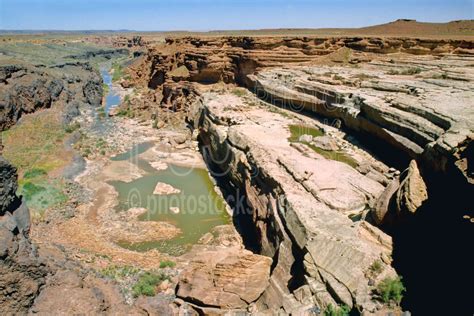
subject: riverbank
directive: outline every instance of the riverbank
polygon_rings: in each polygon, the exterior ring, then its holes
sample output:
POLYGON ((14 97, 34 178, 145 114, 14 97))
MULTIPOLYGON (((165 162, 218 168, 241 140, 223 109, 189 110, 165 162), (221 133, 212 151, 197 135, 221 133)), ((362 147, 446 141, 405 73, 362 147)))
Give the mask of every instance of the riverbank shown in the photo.
MULTIPOLYGON (((149 123, 141 123, 133 119, 119 117, 105 118, 104 124, 108 128, 94 129, 97 123, 97 119, 93 110, 85 111, 80 121, 81 129, 75 132, 82 136, 74 146, 89 149, 85 157, 86 165, 85 170, 75 178, 81 190, 88 193, 90 199, 85 203, 77 203, 71 218, 64 218, 62 210, 48 210, 43 219, 32 231, 33 240, 43 245, 50 243, 59 243, 78 259, 99 270, 110 264, 122 264, 136 266, 142 268, 156 268, 161 261, 170 259, 169 255, 155 250, 159 246, 143 251, 134 251, 119 245, 130 245, 148 242, 156 242, 183 235, 183 231, 174 225, 173 219, 167 216, 168 221, 161 221, 155 216, 155 220, 145 221, 140 219, 140 214, 128 217, 117 211, 120 196, 111 182, 118 182, 129 184, 147 175, 156 173, 171 168, 169 172, 202 170, 204 177, 209 177, 205 171, 206 166, 201 155, 197 150, 197 142, 191 140, 189 132, 184 128, 174 127, 161 130, 154 129, 149 123), (144 150, 140 150, 140 144, 150 144, 144 150)), ((207 229, 198 234, 192 241, 196 242, 215 225, 206 225, 207 229)), ((220 196, 214 190, 214 184, 210 183, 210 194, 220 196)), ((177 173, 174 177, 178 179, 186 174, 177 173)), ((226 220, 217 222, 225 224, 226 220)), ((222 199, 222 207, 226 204, 222 199)))

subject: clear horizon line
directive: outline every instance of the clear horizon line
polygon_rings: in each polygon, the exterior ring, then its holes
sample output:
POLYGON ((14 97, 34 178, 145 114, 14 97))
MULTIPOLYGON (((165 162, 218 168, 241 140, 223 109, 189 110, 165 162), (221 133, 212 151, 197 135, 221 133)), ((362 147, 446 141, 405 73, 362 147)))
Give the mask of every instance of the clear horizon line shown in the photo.
POLYGON ((180 30, 176 29, 172 30, 150 30, 128 29, 7 29, 0 29, 0 33, 17 32, 33 32, 37 33, 44 32, 68 32, 72 33, 74 32, 78 33, 85 32, 126 32, 130 33, 137 32, 149 33, 184 32, 197 32, 204 33, 215 32, 238 31, 253 31, 276 30, 314 30, 337 29, 357 29, 366 27, 377 26, 402 20, 406 20, 415 21, 419 23, 424 23, 443 24, 462 21, 474 21, 474 19, 466 19, 450 20, 442 22, 436 21, 437 22, 427 21, 420 21, 412 19, 399 18, 401 19, 392 20, 378 24, 354 27, 278 27, 259 28, 251 29, 208 29, 180 30))

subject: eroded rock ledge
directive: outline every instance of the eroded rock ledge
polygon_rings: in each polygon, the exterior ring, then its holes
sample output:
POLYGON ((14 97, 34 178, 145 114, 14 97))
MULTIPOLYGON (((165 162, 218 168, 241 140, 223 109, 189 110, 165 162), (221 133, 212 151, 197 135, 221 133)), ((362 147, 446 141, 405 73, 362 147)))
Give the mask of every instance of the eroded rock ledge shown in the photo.
POLYGON ((446 174, 458 173, 469 183, 473 182, 468 155, 472 133, 472 83, 474 79, 472 70, 474 42, 470 40, 458 40, 358 37, 325 38, 307 37, 220 37, 198 38, 168 38, 165 44, 149 46, 146 54, 130 67, 129 71, 132 84, 146 86, 152 89, 144 102, 135 106, 155 113, 156 103, 162 108, 174 112, 185 111, 189 102, 193 102, 194 90, 193 83, 235 83, 246 87, 260 97, 275 104, 296 111, 306 110, 330 119, 340 120, 339 125, 369 135, 394 149, 397 154, 404 152, 407 157, 403 164, 406 168, 409 158, 419 160, 422 169, 431 169, 446 174))
MULTIPOLYGON (((138 109, 180 118, 185 115, 199 134, 203 150, 211 167, 227 174, 228 192, 244 197, 244 214, 236 212, 234 216, 250 218, 258 252, 273 258, 269 287, 253 306, 260 311, 273 307, 296 313, 313 304, 324 307, 330 304, 343 303, 368 312, 381 308, 371 291, 378 280, 370 271, 371 262, 382 261, 386 275, 394 275, 390 258, 392 250, 391 238, 363 220, 370 209, 378 224, 384 224, 386 212, 377 220, 377 210, 388 211, 395 200, 397 208, 413 214, 410 206, 423 204, 422 214, 389 231, 398 243, 395 254, 407 266, 413 264, 411 254, 418 253, 410 238, 417 238, 415 231, 424 227, 432 238, 447 226, 456 231, 460 228, 461 208, 456 207, 448 214, 430 202, 438 191, 431 189, 447 184, 458 192, 455 198, 467 202, 472 190, 472 122, 473 42, 395 38, 388 39, 368 38, 216 38, 169 39, 166 44, 153 46, 129 71, 133 84, 150 88, 134 106, 138 109), (321 157, 305 144, 288 144, 288 128, 295 116, 285 109, 315 117, 357 136, 345 135, 351 143, 368 145, 375 157, 402 169, 410 167, 399 180, 396 169, 390 178, 382 167, 363 163, 373 158, 358 160, 355 169, 321 157), (233 90, 233 83, 245 87, 257 97, 251 102, 239 101, 245 92, 233 90), (264 110, 258 99, 266 100, 267 106, 264 110), (403 236, 408 226, 411 234, 403 236)), ((417 275, 405 267, 406 280, 415 290, 415 300, 429 288, 418 282, 417 275)), ((454 233, 449 243, 465 245, 454 233)), ((431 306, 427 299, 421 309, 431 306)), ((309 119, 310 126, 318 121, 309 119)))
POLYGON ((101 105, 102 95, 102 80, 99 74, 87 63, 76 62, 60 64, 47 67, 22 63, 0 64, 0 129, 5 130, 14 125, 23 115, 31 113, 57 105, 65 108, 63 118, 64 124, 69 124, 72 118, 79 114, 79 107, 80 103, 96 106, 101 105))
POLYGON ((474 58, 447 56, 442 58, 400 58, 395 61, 384 60, 364 63, 355 68, 345 67, 309 66, 280 69, 263 70, 249 77, 253 83, 248 87, 252 87, 257 95, 283 107, 296 111, 306 110, 331 119, 350 130, 372 136, 398 150, 397 156, 403 158, 400 152, 410 159, 418 159, 425 170, 436 171, 446 174, 459 173, 467 183, 473 183, 472 172, 468 171, 469 162, 462 163, 457 160, 470 160, 463 154, 465 145, 472 139, 474 113, 472 107, 474 96, 474 73, 469 65, 474 61, 474 58))
POLYGON ((132 81, 154 88, 161 85, 168 79, 179 80, 183 79, 194 82, 211 83, 222 81, 228 83, 241 83, 246 81, 246 75, 252 73, 258 68, 307 63, 318 61, 323 56, 327 56, 325 61, 337 63, 346 62, 356 64, 369 58, 365 53, 385 54, 394 53, 404 53, 418 55, 464 54, 473 55, 474 45, 471 40, 449 40, 363 37, 333 37, 329 38, 319 37, 213 37, 206 38, 187 37, 185 38, 168 38, 163 45, 150 45, 147 54, 142 57, 141 62, 132 67, 132 81), (346 50, 352 50, 354 54, 348 54, 346 50))
POLYGON ((390 265, 392 246, 390 237, 366 221, 352 221, 348 215, 354 212, 363 212, 384 189, 381 184, 363 175, 344 163, 326 159, 316 154, 303 153, 289 144, 287 139, 290 135, 288 125, 296 122, 275 113, 271 113, 256 105, 246 105, 238 98, 230 94, 210 94, 203 94, 203 99, 193 104, 188 118, 199 132, 203 152, 212 168, 216 168, 224 174, 237 199, 241 196, 245 196, 245 203, 234 209, 234 217, 250 216, 253 222, 261 254, 272 257, 273 262, 269 286, 254 305, 257 310, 283 311, 287 313, 301 313, 317 305, 324 310, 328 305, 345 304, 360 311, 374 312, 383 306, 373 297, 374 286, 382 279, 396 274, 390 265), (382 267, 381 272, 375 275, 371 273, 371 266, 377 261, 382 267))

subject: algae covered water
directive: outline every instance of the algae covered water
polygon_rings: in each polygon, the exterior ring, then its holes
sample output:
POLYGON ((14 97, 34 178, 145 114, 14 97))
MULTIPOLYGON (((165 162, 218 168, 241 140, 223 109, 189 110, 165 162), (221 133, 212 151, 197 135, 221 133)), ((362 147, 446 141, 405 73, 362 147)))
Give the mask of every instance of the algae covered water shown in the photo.
POLYGON ((165 221, 174 225, 180 229, 181 233, 175 238, 164 241, 152 241, 134 244, 120 243, 120 246, 137 251, 143 251, 154 249, 173 255, 182 254, 215 226, 226 224, 230 223, 230 218, 226 211, 226 202, 214 189, 214 185, 205 169, 184 167, 169 164, 167 170, 156 171, 145 160, 135 157, 141 153, 152 147, 152 143, 144 143, 135 146, 130 151, 112 158, 114 160, 122 160, 136 158, 131 160, 143 170, 147 172, 144 176, 131 182, 113 181, 109 182, 119 194, 117 212, 125 212, 131 208, 146 208, 148 212, 139 217, 139 220, 148 221, 165 221), (157 183, 165 183, 179 190, 179 193, 164 195, 153 194, 157 183))

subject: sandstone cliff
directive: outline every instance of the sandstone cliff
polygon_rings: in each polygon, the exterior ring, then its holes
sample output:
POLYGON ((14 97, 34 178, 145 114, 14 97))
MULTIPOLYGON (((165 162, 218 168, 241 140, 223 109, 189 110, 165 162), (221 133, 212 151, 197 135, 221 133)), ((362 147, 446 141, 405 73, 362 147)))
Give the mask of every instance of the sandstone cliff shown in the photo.
MULTIPOLYGON (((166 44, 150 45, 148 52, 128 69, 133 85, 150 88, 144 92, 147 102, 138 101, 137 108, 151 112, 158 121, 171 115, 186 116, 199 136, 202 153, 219 176, 225 174, 229 192, 243 197, 245 214, 235 213, 236 220, 251 223, 243 232, 244 239, 251 239, 255 251, 273 258, 270 283, 261 298, 250 305, 260 311, 275 308, 288 313, 303 312, 313 303, 323 308, 331 304, 345 304, 365 313, 383 310, 374 292, 374 285, 381 281, 374 276, 372 265, 379 260, 386 275, 395 275, 390 258, 393 245, 390 237, 369 223, 375 223, 396 237, 396 263, 409 277, 408 284, 416 284, 416 273, 407 268, 409 259, 400 256, 417 252, 408 241, 422 220, 434 219, 429 232, 443 228, 441 209, 426 210, 431 201, 430 190, 437 192, 442 178, 460 193, 455 195, 465 206, 472 191, 471 153, 472 141, 472 56, 474 44, 471 40, 452 40, 363 37, 303 38, 198 37, 167 39, 166 44), (353 168, 322 158, 302 144, 287 144, 289 121, 272 115, 283 110, 284 117, 292 117, 286 110, 320 120, 348 133, 345 137, 356 146, 362 146, 375 157, 403 171, 411 163, 406 172, 395 171, 390 176, 381 168, 359 159, 353 168), (229 85, 245 86, 257 99, 242 102, 243 91, 227 94, 229 85), (411 232, 403 236, 407 221, 411 232), (271 106, 262 108, 260 101, 271 106), (384 221, 390 210, 390 221, 384 221), (387 229, 387 223, 396 225, 387 229)), ((448 229, 459 227, 460 208, 445 217, 448 229)), ((304 137, 301 141, 315 147, 317 139, 304 137)), ((453 236, 452 243, 466 244, 453 236)), ((325 140, 327 148, 336 148, 325 140)), ((425 284, 413 287, 426 289, 425 284)), ((413 297, 423 297, 418 291, 413 297)))
POLYGON ((253 73, 256 68, 293 64, 298 64, 318 61, 322 55, 330 58, 326 61, 356 63, 361 59, 368 58, 361 53, 375 53, 379 54, 398 53, 404 53, 416 55, 439 55, 448 53, 459 54, 473 54, 474 42, 467 40, 450 40, 360 37, 335 37, 331 38, 319 37, 266 37, 262 38, 242 37, 191 38, 168 38, 165 44, 157 45, 151 45, 149 51, 136 66, 132 67, 131 72, 134 81, 155 88, 168 79, 195 81, 203 83, 230 82, 245 83, 247 74, 253 73), (188 72, 185 76, 174 75, 172 71, 184 66, 188 72), (345 48, 354 49, 355 56, 349 56, 347 51, 340 51, 345 48), (343 52, 342 56, 338 56, 337 51, 343 52))
MULTIPOLYGON (((373 312, 382 307, 374 296, 374 287, 381 279, 395 275, 390 259, 392 248, 391 238, 378 229, 365 221, 352 221, 347 214, 363 212, 383 190, 383 186, 341 162, 323 159, 317 155, 291 146, 287 139, 290 135, 287 127, 295 121, 265 111, 262 107, 242 103, 241 99, 231 95, 208 93, 191 106, 188 118, 199 133, 204 156, 213 170, 227 179, 230 192, 238 201, 242 196, 244 201, 234 206, 234 218, 238 221, 250 216, 256 241, 260 253, 273 258, 270 282, 264 293, 254 304, 256 310, 275 313, 279 310, 289 314, 302 314, 317 305, 322 311, 330 305, 344 304, 361 312, 373 312), (378 261, 382 269, 373 275, 370 267, 378 261)), ((250 231, 244 231, 244 239, 251 237, 250 231)))
POLYGON ((164 45, 155 45, 129 69, 133 84, 142 85, 161 91, 161 95, 154 94, 153 98, 164 107, 176 111, 186 108, 187 95, 192 95, 192 82, 207 84, 220 82, 240 84, 271 103, 298 111, 309 111, 333 120, 341 120, 344 127, 367 134, 405 153, 410 158, 422 160, 422 166, 444 173, 459 172, 471 183, 469 172, 465 171, 469 163, 458 162, 460 155, 469 160, 462 152, 464 144, 470 140, 472 115, 470 105, 473 76, 470 65, 474 42, 467 40, 450 40, 391 38, 281 38, 226 37, 222 38, 169 38, 164 45))

